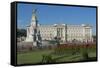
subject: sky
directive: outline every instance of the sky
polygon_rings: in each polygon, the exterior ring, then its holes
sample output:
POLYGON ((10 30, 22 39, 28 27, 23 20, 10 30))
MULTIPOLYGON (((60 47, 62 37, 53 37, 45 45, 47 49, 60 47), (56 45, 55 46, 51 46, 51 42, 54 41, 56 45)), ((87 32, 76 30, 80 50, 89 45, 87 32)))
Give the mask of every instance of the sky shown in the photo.
POLYGON ((81 7, 71 6, 67 6, 51 5, 35 4, 30 4, 18 3, 17 10, 17 22, 18 28, 27 28, 25 27, 31 23, 32 11, 32 10, 37 9, 36 16, 37 14, 38 23, 41 24, 46 25, 59 24, 63 24, 74 25, 89 24, 92 26, 93 30, 93 34, 96 34, 96 8, 88 7, 81 7))

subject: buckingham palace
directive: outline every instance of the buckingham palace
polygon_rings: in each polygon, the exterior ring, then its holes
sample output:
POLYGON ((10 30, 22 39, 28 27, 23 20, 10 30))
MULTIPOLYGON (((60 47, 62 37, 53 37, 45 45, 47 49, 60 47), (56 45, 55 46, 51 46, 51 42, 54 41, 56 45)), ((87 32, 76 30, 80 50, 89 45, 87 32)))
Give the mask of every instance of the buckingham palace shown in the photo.
POLYGON ((29 42, 33 42, 35 40, 41 40, 39 39, 44 40, 52 40, 56 37, 59 37, 61 41, 62 40, 64 42, 73 42, 71 41, 76 40, 82 42, 93 42, 92 33, 92 26, 88 24, 75 25, 63 24, 59 24, 45 25, 39 24, 37 20, 36 11, 33 11, 30 25, 27 26, 27 34, 26 41, 29 42))

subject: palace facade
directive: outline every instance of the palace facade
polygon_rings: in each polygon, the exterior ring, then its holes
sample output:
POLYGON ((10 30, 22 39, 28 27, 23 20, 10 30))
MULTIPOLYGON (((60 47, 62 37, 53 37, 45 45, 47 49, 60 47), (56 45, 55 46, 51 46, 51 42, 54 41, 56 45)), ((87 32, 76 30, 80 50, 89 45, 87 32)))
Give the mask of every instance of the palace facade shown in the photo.
POLYGON ((33 11, 31 22, 29 26, 27 26, 27 34, 26 41, 29 42, 33 42, 35 40, 39 41, 44 40, 53 40, 56 38, 54 37, 59 37, 61 41, 66 42, 73 42, 71 41, 76 40, 82 42, 93 42, 92 33, 92 26, 86 24, 78 25, 74 25, 64 24, 60 24, 46 25, 41 25, 43 24, 40 25, 37 20, 36 11, 33 11))

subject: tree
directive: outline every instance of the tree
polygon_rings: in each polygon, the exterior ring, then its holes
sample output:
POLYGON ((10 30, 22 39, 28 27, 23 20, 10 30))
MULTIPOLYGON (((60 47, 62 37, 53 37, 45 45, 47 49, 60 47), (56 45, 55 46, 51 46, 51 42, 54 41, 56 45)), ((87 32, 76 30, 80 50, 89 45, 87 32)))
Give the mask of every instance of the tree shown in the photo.
POLYGON ((93 37, 93 40, 95 43, 96 39, 96 35, 91 36, 93 37))
POLYGON ((26 37, 26 29, 17 29, 17 37, 21 37, 22 36, 26 37))
POLYGON ((55 38, 54 38, 58 46, 59 44, 60 46, 60 42, 61 38, 56 36, 55 38))

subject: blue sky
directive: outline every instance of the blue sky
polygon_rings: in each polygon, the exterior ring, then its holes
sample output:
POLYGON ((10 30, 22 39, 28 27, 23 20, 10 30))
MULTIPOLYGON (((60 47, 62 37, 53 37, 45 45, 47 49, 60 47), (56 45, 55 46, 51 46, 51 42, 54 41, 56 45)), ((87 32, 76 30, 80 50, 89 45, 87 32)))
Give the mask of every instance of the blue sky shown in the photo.
POLYGON ((91 24, 89 25, 93 26, 93 32, 95 35, 96 31, 95 32, 96 28, 96 8, 79 7, 71 6, 59 6, 53 5, 55 6, 51 5, 41 5, 37 4, 39 5, 35 4, 25 4, 19 3, 17 9, 18 14, 17 18, 18 28, 27 28, 25 27, 31 23, 32 11, 33 9, 37 9, 37 13, 36 13, 39 25, 40 24, 48 24, 46 25, 53 24, 63 24, 61 23, 67 24, 76 25, 87 24, 91 24))

